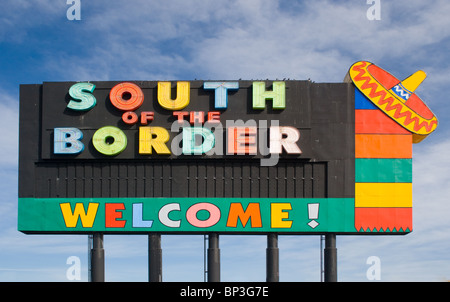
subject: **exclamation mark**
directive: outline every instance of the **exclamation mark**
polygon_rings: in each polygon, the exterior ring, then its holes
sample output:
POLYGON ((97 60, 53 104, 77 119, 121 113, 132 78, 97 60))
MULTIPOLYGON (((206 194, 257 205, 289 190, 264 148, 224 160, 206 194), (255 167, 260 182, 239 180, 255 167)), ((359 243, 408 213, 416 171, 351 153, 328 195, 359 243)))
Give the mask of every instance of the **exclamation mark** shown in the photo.
POLYGON ((315 204, 308 204, 308 218, 312 220, 307 224, 313 229, 319 225, 319 223, 314 219, 318 219, 319 209, 319 204, 317 203, 313 203, 315 204))

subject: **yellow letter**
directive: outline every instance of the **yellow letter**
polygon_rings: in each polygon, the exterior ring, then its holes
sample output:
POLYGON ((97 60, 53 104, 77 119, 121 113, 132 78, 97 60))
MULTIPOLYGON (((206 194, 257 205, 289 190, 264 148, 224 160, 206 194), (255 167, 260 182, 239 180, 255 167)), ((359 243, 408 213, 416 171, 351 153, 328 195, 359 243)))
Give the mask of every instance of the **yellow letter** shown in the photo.
POLYGON ((168 148, 165 143, 169 140, 170 136, 168 132, 165 128, 159 127, 139 127, 139 154, 152 154, 152 146, 155 150, 157 154, 171 154, 171 152, 168 148))
POLYGON ((164 108, 170 110, 180 110, 184 108, 189 104, 190 100, 190 82, 177 82, 177 96, 175 100, 172 100, 171 95, 171 82, 158 82, 158 89, 157 91, 159 104, 164 108))
POLYGON ((289 213, 284 211, 285 210, 292 210, 291 204, 289 203, 272 203, 271 206, 271 227, 274 228, 291 228, 292 225, 292 221, 288 220, 289 221, 282 220, 288 218, 289 218, 289 213))
POLYGON ((66 226, 66 227, 71 228, 75 228, 80 217, 83 228, 91 228, 93 225, 99 205, 98 203, 89 203, 87 213, 86 212, 82 203, 76 203, 75 208, 72 214, 70 203, 61 203, 60 206, 66 226))

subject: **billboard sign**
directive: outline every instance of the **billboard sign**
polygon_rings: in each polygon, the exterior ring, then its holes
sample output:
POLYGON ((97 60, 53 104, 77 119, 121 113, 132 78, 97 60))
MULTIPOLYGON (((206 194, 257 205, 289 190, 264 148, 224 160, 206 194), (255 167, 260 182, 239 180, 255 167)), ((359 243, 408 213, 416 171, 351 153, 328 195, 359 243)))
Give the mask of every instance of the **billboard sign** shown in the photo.
POLYGON ((122 233, 156 232, 161 233, 269 233, 312 234, 332 232, 344 234, 367 233, 409 233, 412 229, 412 143, 422 139, 436 128, 437 122, 434 116, 413 92, 422 72, 403 83, 389 78, 385 84, 381 80, 389 77, 369 63, 361 61, 352 66, 345 83, 317 83, 291 80, 213 81, 48 82, 32 85, 20 85, 19 200, 18 229, 26 233, 83 233, 87 232, 122 233), (372 79, 387 91, 384 100, 395 99, 395 103, 375 100, 380 94, 366 78, 372 79), (407 118, 401 109, 392 113, 399 102, 412 112, 407 118), (403 96, 399 87, 410 93, 410 101, 396 101, 403 96))

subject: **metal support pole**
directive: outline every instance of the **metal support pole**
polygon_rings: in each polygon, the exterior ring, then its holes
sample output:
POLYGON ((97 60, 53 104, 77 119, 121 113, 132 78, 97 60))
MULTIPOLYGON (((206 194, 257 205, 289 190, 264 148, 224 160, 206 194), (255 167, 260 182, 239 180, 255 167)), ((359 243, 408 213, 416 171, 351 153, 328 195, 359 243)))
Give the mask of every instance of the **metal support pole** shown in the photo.
POLYGON ((208 237, 209 242, 208 253, 208 282, 220 282, 220 258, 219 239, 219 235, 214 233, 215 234, 209 234, 208 237))
POLYGON ((324 282, 324 272, 323 255, 324 243, 325 239, 325 235, 320 235, 320 282, 324 282))
POLYGON ((207 246, 208 236, 206 233, 204 236, 203 246, 204 252, 204 282, 208 281, 207 280, 207 275, 208 271, 207 264, 207 246))
POLYGON ((149 251, 148 256, 149 257, 148 261, 149 269, 148 268, 149 274, 149 282, 162 282, 162 258, 161 239, 161 235, 152 233, 148 235, 148 247, 149 251))
POLYGON ((326 234, 325 237, 324 261, 325 268, 324 271, 325 278, 325 282, 337 282, 337 259, 336 238, 336 234, 326 234))
POLYGON ((93 244, 93 236, 94 235, 90 234, 88 236, 88 282, 91 282, 92 280, 91 278, 92 276, 91 270, 92 272, 91 252, 93 244))
POLYGON ((278 238, 278 234, 269 234, 267 237, 266 261, 266 282, 279 282, 279 257, 278 238))
POLYGON ((93 282, 104 282, 105 280, 104 267, 105 269, 104 260, 103 238, 103 234, 99 233, 93 233, 93 247, 91 251, 91 276, 90 280, 93 282))

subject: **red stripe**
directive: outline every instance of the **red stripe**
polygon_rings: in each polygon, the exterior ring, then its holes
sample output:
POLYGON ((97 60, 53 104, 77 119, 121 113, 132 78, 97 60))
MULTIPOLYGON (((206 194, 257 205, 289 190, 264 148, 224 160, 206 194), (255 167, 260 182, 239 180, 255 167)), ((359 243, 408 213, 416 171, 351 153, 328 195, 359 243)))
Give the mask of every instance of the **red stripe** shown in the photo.
POLYGON ((379 110, 355 110, 355 133, 358 134, 409 134, 410 132, 397 123, 388 116, 383 112, 379 110))
POLYGON ((355 208, 355 228, 359 231, 363 232, 368 231, 398 231, 396 232, 409 230, 412 231, 412 208, 355 208))

